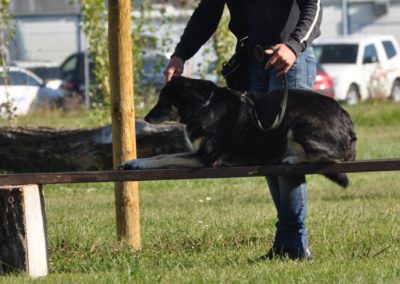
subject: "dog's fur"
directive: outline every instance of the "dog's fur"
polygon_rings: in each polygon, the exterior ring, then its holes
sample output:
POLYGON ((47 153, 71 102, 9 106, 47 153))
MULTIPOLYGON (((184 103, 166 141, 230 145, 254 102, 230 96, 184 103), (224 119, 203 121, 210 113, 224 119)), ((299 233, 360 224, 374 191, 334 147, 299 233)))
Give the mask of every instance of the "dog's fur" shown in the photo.
MULTIPOLYGON (((309 90, 301 89, 289 89, 286 114, 280 126, 276 130, 263 131, 256 127, 250 111, 248 101, 243 94, 224 88, 219 87, 209 81, 177 77, 171 81, 162 89, 157 103, 144 119, 150 123, 158 123, 166 121, 173 121, 180 122, 186 125, 187 136, 193 145, 193 152, 165 155, 128 161, 121 164, 120 169, 136 169, 215 166, 260 165, 282 163, 293 164, 307 162, 337 162, 354 160, 356 137, 351 119, 346 111, 334 100, 309 90)), ((258 115, 259 120, 265 125, 271 125, 278 111, 282 97, 282 90, 277 90, 261 97, 254 102, 258 115)), ((326 176, 345 188, 349 181, 345 174, 332 174, 326 176)))

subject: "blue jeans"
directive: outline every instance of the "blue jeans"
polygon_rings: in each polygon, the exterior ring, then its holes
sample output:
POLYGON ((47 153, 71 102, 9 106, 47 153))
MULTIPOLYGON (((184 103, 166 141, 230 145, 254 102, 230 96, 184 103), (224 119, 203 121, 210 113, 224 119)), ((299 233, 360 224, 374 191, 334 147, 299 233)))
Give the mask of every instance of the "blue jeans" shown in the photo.
MULTIPOLYGON (((273 176, 267 177, 268 184, 277 212, 276 234, 273 246, 276 249, 303 249, 308 246, 307 230, 305 225, 307 193, 306 181, 304 175, 292 175, 290 176, 273 176)), ((304 52, 298 55, 295 63, 287 74, 289 88, 310 88, 312 89, 316 74, 316 60, 312 48, 307 48, 304 52)), ((255 59, 251 57, 249 66, 250 84, 250 90, 256 95, 262 96, 275 89, 281 88, 283 82, 276 75, 276 70, 272 69, 265 71, 255 59)))

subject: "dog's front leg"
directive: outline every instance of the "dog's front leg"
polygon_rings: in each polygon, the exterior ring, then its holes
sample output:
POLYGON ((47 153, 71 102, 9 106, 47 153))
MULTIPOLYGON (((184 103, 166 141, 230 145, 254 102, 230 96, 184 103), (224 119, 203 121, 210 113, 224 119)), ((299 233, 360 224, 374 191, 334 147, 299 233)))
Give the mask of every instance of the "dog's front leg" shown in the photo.
POLYGON ((204 167, 204 163, 200 160, 198 154, 194 152, 184 152, 186 153, 169 154, 156 156, 148 158, 136 159, 123 162, 118 168, 124 170, 147 169, 151 169, 174 168, 197 168, 204 167))

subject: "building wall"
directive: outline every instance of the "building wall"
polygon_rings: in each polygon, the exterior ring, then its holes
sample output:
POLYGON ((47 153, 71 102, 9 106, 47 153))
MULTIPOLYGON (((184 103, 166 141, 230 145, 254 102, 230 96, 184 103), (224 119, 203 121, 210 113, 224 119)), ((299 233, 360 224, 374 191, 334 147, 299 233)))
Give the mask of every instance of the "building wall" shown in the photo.
POLYGON ((13 61, 25 61, 50 62, 58 64, 70 54, 79 50, 80 44, 79 18, 76 16, 61 15, 59 16, 38 16, 20 17, 14 18, 16 26, 16 31, 10 52, 10 59, 13 61))
POLYGON ((400 3, 398 2, 392 4, 389 9, 387 14, 383 16, 376 20, 373 24, 362 27, 359 32, 361 33, 376 34, 390 34, 394 35, 400 44, 400 3))
POLYGON ((60 0, 10 0, 10 11, 13 15, 18 16, 23 16, 44 15, 42 16, 51 15, 57 15, 76 14, 76 15, 80 13, 80 5, 78 1, 60 0))
MULTIPOLYGON (((16 24, 16 34, 10 52, 10 60, 25 61, 43 61, 59 63, 71 53, 82 50, 81 35, 79 28, 79 7, 75 4, 69 6, 70 0, 11 0, 11 6, 16 24)), ((349 29, 351 33, 385 33, 394 34, 400 41, 400 2, 392 2, 386 14, 376 17, 376 7, 373 1, 362 1, 360 2, 350 2, 349 7, 349 29)), ((324 14, 321 29, 322 33, 321 38, 335 37, 342 34, 342 22, 341 1, 327 1, 322 1, 324 8, 324 14)), ((161 22, 156 29, 146 31, 158 37, 168 34, 171 38, 170 47, 163 50, 163 52, 171 52, 183 30, 186 23, 182 21, 171 28, 161 22)), ((193 66, 200 64, 202 60, 193 59, 193 66)))
POLYGON ((341 16, 342 18, 341 11, 341 6, 339 5, 324 5, 323 8, 323 16, 321 26, 321 38, 327 38, 341 34, 342 27, 341 16))
MULTIPOLYGON (((350 34, 358 33, 365 34, 393 34, 400 43, 400 1, 392 1, 386 10, 372 1, 362 1, 358 2, 350 2, 348 10, 349 16, 348 20, 349 30, 350 34)), ((337 36, 342 35, 342 18, 341 5, 340 1, 329 1, 324 3, 324 13, 321 28, 321 38, 337 37, 337 36)))
MULTIPOLYGON (((348 18, 348 31, 350 34, 359 32, 366 26, 371 25, 375 21, 376 17, 374 13, 374 7, 373 3, 369 2, 361 3, 354 3, 349 5, 348 10, 349 17, 348 18)), ((335 2, 337 3, 325 4, 323 7, 323 19, 321 27, 321 37, 327 38, 332 37, 336 37, 343 34, 342 21, 342 7, 340 2, 335 2)))

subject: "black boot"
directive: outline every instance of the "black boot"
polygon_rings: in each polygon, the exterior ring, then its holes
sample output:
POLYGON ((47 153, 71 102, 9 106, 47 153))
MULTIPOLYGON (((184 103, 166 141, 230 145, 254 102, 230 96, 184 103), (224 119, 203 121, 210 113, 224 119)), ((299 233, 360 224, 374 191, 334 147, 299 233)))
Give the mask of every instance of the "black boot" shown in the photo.
POLYGON ((254 262, 269 260, 278 259, 282 259, 301 260, 312 260, 313 258, 311 251, 308 247, 297 249, 287 249, 283 248, 279 249, 273 247, 273 248, 270 249, 268 253, 254 260, 254 262))

